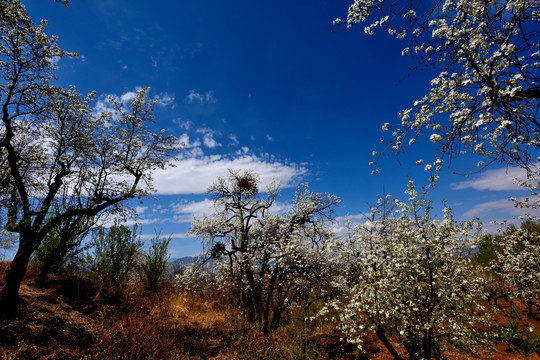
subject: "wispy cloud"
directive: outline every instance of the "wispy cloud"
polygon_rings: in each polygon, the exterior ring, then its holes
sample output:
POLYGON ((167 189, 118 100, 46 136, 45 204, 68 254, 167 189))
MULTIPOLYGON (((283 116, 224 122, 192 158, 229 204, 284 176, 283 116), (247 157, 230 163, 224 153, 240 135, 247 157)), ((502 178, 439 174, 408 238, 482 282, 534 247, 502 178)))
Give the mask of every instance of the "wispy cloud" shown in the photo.
POLYGON ((148 208, 147 206, 136 206, 134 210, 135 210, 135 211, 138 215, 142 215, 148 208))
POLYGON ((154 100, 158 101, 158 105, 165 107, 170 106, 175 107, 174 100, 175 100, 175 96, 174 94, 170 94, 165 92, 154 96, 154 100))
POLYGON ((199 93, 194 90, 190 90, 189 94, 185 97, 189 103, 197 102, 202 104, 205 103, 216 103, 217 99, 215 98, 214 93, 213 91, 208 91, 203 94, 199 93))
MULTIPOLYGON (((94 113, 99 114, 105 112, 114 112, 114 107, 109 101, 110 98, 115 98, 126 104, 135 98, 136 94, 144 88, 142 87, 135 87, 134 90, 127 91, 119 95, 113 94, 103 94, 99 96, 95 104, 94 109, 94 113)), ((153 100, 157 101, 159 105, 164 107, 169 106, 174 107, 174 101, 175 99, 174 94, 160 93, 152 96, 153 100)))
POLYGON ((179 118, 172 121, 173 123, 178 125, 180 129, 189 130, 192 126, 192 122, 188 120, 185 121, 181 118, 179 118))
POLYGON ((237 136, 232 134, 231 133, 228 137, 231 141, 230 145, 232 146, 236 146, 239 145, 239 141, 237 136))
MULTIPOLYGON (((193 239, 185 234, 187 233, 173 233, 169 234, 165 233, 162 233, 158 235, 161 238, 167 238, 170 236, 172 240, 177 239, 193 239)), ((156 236, 155 232, 154 234, 141 234, 140 238, 143 240, 150 240, 156 237, 156 236)))
POLYGON ((134 99, 138 91, 142 90, 142 88, 138 87, 134 90, 136 91, 129 91, 124 93, 119 96, 119 99, 124 103, 126 103, 134 99))
MULTIPOLYGON (((514 206, 516 202, 508 198, 498 200, 490 201, 477 204, 474 207, 463 214, 464 218, 480 217, 489 216, 490 218, 494 218, 493 214, 503 214, 513 216, 515 217, 522 216, 528 213, 532 215, 540 216, 540 209, 537 210, 529 208, 523 208, 514 206)), ((522 201, 525 199, 518 199, 518 201, 522 201)))
POLYGON ((267 141, 272 142, 274 141, 273 137, 272 137, 268 134, 266 134, 266 137, 267 141))
POLYGON ((527 190, 526 188, 514 183, 514 179, 526 180, 526 171, 521 168, 501 168, 503 169, 489 170, 474 178, 464 181, 451 184, 452 190, 473 189, 483 191, 487 190, 492 191, 504 191, 527 190))
POLYGON ((149 58, 151 59, 152 65, 155 69, 158 69, 158 60, 154 57, 149 58))
POLYGON ((272 159, 267 156, 257 156, 244 153, 240 155, 217 155, 180 158, 174 162, 175 166, 164 169, 159 169, 154 172, 154 185, 159 195, 182 194, 203 194, 218 176, 228 175, 229 169, 240 170, 250 170, 259 175, 264 188, 273 180, 281 182, 282 187, 287 188, 297 186, 303 177, 307 175, 308 171, 305 167, 299 165, 280 162, 272 159))
POLYGON ((182 201, 172 206, 173 214, 173 221, 177 223, 192 223, 195 218, 202 218, 206 215, 207 216, 211 216, 214 212, 213 201, 209 199, 205 199, 201 201, 182 201))
POLYGON ((59 56, 55 56, 51 57, 47 59, 51 65, 56 66, 57 66, 59 62, 61 59, 61 57, 59 56))

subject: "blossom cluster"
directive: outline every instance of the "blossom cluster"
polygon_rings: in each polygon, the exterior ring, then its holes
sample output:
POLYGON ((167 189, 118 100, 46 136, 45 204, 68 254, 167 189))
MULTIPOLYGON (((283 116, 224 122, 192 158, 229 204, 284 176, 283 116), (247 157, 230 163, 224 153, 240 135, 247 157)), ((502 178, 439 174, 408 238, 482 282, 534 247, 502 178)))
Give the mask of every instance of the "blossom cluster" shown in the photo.
POLYGON ((490 265, 490 269, 507 281, 509 281, 513 288, 512 295, 519 299, 528 306, 530 315, 533 315, 534 307, 540 308, 540 229, 537 224, 531 221, 526 221, 520 228, 510 227, 502 236, 496 237, 499 239, 495 258, 490 265))
MULTIPOLYGON (((391 36, 408 39, 410 43, 401 53, 419 58, 419 63, 441 69, 439 75, 432 79, 430 91, 410 108, 399 113, 401 123, 393 132, 393 140, 388 146, 388 150, 402 151, 406 138, 413 139, 428 131, 431 140, 438 145, 438 151, 433 161, 447 157, 454 157, 467 152, 475 153, 495 161, 523 167, 537 173, 538 150, 540 146, 540 129, 538 125, 540 65, 540 43, 538 39, 538 17, 540 6, 536 0, 496 1, 468 0, 447 0, 435 2, 431 8, 421 8, 415 1, 355 0, 348 10, 347 27, 363 22, 366 34, 373 34, 376 29, 385 28, 391 36)), ((334 23, 341 26, 342 20, 336 19, 334 23)), ((479 162, 480 167, 486 166, 486 162, 479 162)), ((438 170, 435 166, 427 170, 438 170)))
POLYGON ((368 331, 374 332, 391 353, 397 351, 389 339, 397 340, 397 346, 404 347, 412 359, 429 358, 441 352, 443 343, 463 345, 475 343, 482 339, 473 326, 483 320, 478 313, 478 299, 482 297, 482 277, 476 276, 469 254, 475 247, 480 236, 479 227, 472 222, 461 223, 454 220, 450 209, 445 207, 443 220, 437 220, 431 217, 432 205, 416 192, 413 183, 408 183, 409 202, 392 201, 389 196, 380 200, 364 225, 353 227, 349 238, 341 247, 340 257, 350 270, 343 282, 344 296, 335 298, 328 302, 320 314, 328 318, 331 313, 347 340, 361 347, 364 334, 368 331))

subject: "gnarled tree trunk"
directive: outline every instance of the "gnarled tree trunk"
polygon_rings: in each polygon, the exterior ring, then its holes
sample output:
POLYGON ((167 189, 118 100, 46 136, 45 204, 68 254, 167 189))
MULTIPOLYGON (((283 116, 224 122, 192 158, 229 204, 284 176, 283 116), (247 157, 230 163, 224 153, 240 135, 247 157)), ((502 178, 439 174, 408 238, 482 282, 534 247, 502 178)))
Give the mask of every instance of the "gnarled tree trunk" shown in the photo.
POLYGON ((19 292, 20 286, 28 266, 30 258, 34 250, 31 242, 27 241, 21 237, 20 241, 20 245, 15 256, 8 269, 3 280, 3 283, 0 292, 0 314, 5 315, 10 315, 14 314, 20 299, 19 298, 19 292))

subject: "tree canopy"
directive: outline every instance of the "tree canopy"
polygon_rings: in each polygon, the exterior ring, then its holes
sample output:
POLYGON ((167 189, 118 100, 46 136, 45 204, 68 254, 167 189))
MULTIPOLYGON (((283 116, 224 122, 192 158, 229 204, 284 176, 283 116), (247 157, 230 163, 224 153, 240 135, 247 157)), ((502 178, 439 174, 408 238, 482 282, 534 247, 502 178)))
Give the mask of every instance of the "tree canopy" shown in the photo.
POLYGON ((325 254, 325 243, 333 236, 326 224, 331 218, 335 206, 339 204, 339 200, 336 196, 313 193, 305 186, 298 187, 292 208, 285 214, 272 213, 272 208, 279 193, 279 186, 273 183, 267 188, 265 197, 259 192, 257 176, 252 173, 231 171, 228 176, 219 178, 207 191, 213 196, 216 211, 213 216, 195 220, 190 231, 196 235, 202 237, 207 253, 206 259, 212 259, 220 270, 220 283, 230 288, 235 302, 244 308, 250 320, 259 324, 264 332, 274 329, 280 324, 282 314, 296 301, 300 301, 302 295, 309 295, 311 290, 328 280, 329 268, 325 254))
POLYGON ((437 220, 432 214, 433 204, 416 190, 413 183, 409 182, 406 193, 409 197, 408 201, 392 200, 390 196, 379 199, 364 223, 351 228, 349 237, 335 247, 341 249, 336 253, 343 268, 352 268, 351 276, 339 278, 345 295, 331 299, 321 311, 321 315, 334 314, 334 318, 349 341, 362 347, 365 333, 372 330, 395 359, 404 359, 397 347, 402 346, 407 352, 410 359, 442 359, 444 345, 473 345, 482 339, 473 326, 472 318, 478 323, 482 316, 472 311, 478 307, 477 300, 483 295, 481 291, 481 279, 475 275, 470 256, 480 237, 480 228, 473 222, 459 222, 454 219, 450 208, 445 206, 443 219, 437 220))
POLYGON ((107 211, 121 211, 127 199, 149 196, 152 192, 152 169, 165 167, 177 151, 177 138, 154 130, 153 108, 156 103, 147 98, 148 89, 140 90, 128 100, 110 97, 107 111, 98 112, 91 108, 97 94, 82 95, 73 88, 66 89, 54 85, 57 59, 76 55, 62 50, 54 38, 45 34, 46 21, 35 26, 19 0, 0 1, 0 101, 2 121, 0 132, 0 204, 6 216, 2 217, 4 229, 19 234, 18 250, 6 275, 0 298, 0 309, 11 309, 17 301, 18 289, 30 256, 48 233, 66 219, 78 216, 95 216, 107 211))
MULTIPOLYGON (((431 141, 438 144, 438 154, 423 166, 428 170, 440 170, 445 158, 451 159, 465 153, 476 153, 484 156, 486 161, 479 161, 478 166, 482 167, 494 161, 527 169, 529 175, 538 174, 540 124, 538 116, 540 101, 540 25, 540 3, 534 0, 516 1, 451 0, 428 3, 409 0, 388 1, 355 0, 348 10, 347 26, 363 23, 367 34, 372 34, 378 29, 385 29, 390 35, 409 42, 402 52, 402 56, 414 56, 417 60, 417 68, 432 67, 441 72, 431 80, 431 89, 426 95, 416 101, 412 107, 404 110, 399 114, 402 123, 393 129, 387 122, 382 129, 393 131, 393 139, 386 149, 398 152, 403 150, 407 144, 413 144, 421 133, 426 133, 431 141)), ((340 25, 346 23, 337 18, 333 23, 340 25)))

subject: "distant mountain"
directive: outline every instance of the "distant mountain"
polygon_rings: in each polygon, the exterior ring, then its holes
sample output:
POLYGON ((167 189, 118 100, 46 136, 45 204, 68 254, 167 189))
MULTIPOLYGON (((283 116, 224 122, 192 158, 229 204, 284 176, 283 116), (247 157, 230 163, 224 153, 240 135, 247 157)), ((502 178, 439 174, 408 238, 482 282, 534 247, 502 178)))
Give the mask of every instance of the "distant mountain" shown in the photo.
POLYGON ((189 264, 198 258, 196 257, 187 256, 185 257, 184 257, 172 259, 169 260, 169 263, 174 266, 175 265, 184 265, 184 266, 189 264))

